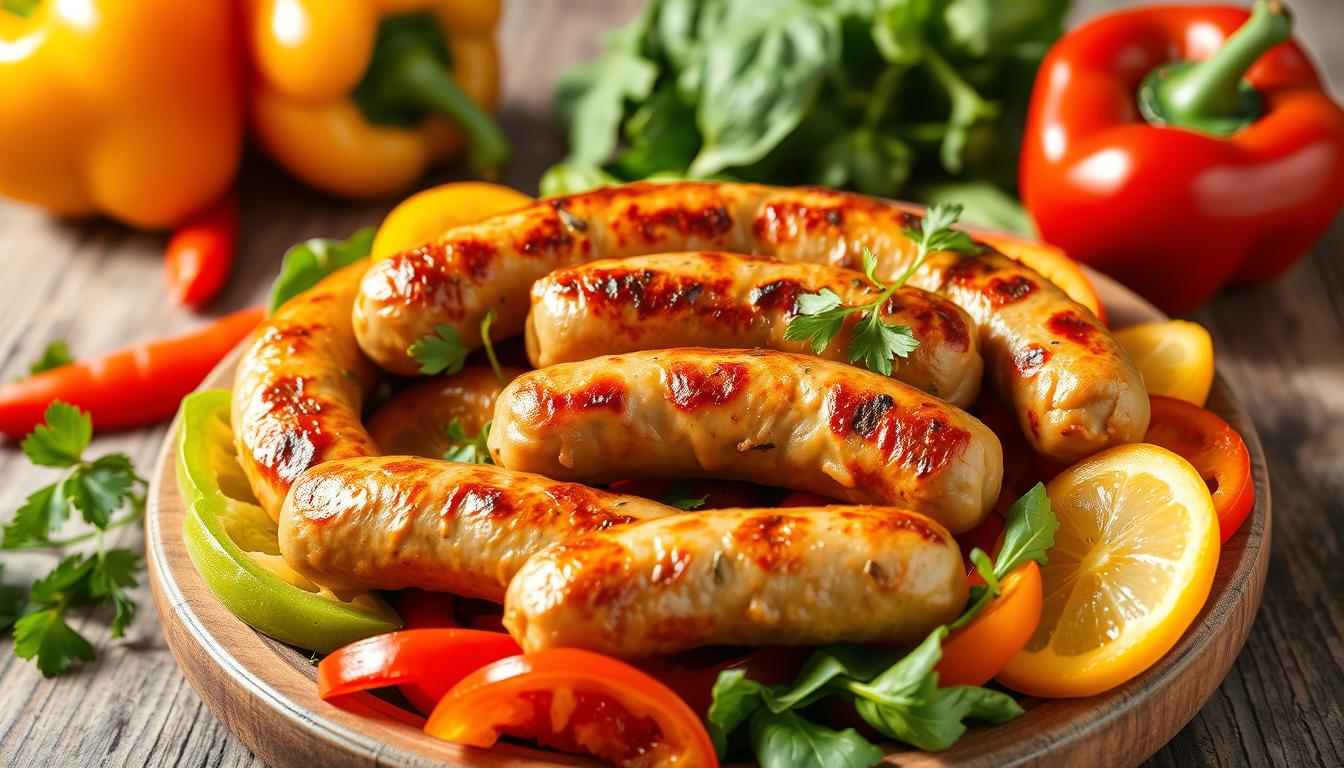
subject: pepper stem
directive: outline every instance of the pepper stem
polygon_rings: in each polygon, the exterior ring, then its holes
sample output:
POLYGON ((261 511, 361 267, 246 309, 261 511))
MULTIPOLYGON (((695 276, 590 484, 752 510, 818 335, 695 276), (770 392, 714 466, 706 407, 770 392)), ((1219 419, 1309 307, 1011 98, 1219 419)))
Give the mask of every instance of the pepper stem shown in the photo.
POLYGON ((454 122, 466 139, 468 162, 474 172, 485 178, 493 179, 510 158, 511 149, 502 131, 492 118, 466 94, 451 75, 446 44, 433 16, 419 13, 388 17, 381 23, 369 69, 352 96, 370 122, 404 126, 414 125, 427 113, 439 114, 454 122))
POLYGON ((1260 95, 1243 76, 1263 54, 1291 37, 1292 19, 1282 0, 1255 0, 1250 18, 1211 56, 1201 61, 1180 61, 1158 67, 1145 78, 1140 88, 1138 102, 1141 113, 1152 124, 1185 127, 1221 135, 1231 134, 1253 123, 1263 112, 1260 95))

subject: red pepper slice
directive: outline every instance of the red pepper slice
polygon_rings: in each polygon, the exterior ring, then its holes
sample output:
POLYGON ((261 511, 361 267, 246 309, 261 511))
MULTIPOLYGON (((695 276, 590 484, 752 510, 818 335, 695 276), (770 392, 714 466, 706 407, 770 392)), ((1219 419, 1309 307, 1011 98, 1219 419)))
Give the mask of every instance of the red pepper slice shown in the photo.
POLYGON ((318 665, 318 695, 328 701, 357 692, 398 685, 410 702, 423 712, 430 712, 448 691, 465 677, 493 661, 521 653, 521 649, 507 634, 460 628, 402 630, 372 637, 349 644, 326 656, 318 665))
POLYGON ((1236 7, 1162 6, 1104 14, 1068 33, 1051 49, 1038 72, 1024 139, 1020 173, 1021 193, 1045 240, 1064 249, 1072 257, 1117 277, 1172 315, 1195 307, 1225 284, 1256 285, 1281 274, 1317 240, 1344 203, 1344 111, 1329 97, 1308 57, 1288 37, 1287 16, 1279 0, 1256 0, 1254 17, 1236 7), (1143 81, 1175 59, 1201 62, 1164 69, 1144 101, 1160 104, 1149 121, 1139 107, 1143 81))
POLYGON ((1150 397, 1152 417, 1144 441, 1169 449, 1189 461, 1209 485, 1219 522, 1221 542, 1225 543, 1239 529, 1254 503, 1255 496, 1249 451, 1240 435, 1222 418, 1208 410, 1176 398, 1155 395, 1150 397))
POLYGON ((220 291, 226 282, 231 269, 238 242, 240 213, 236 195, 231 192, 188 220, 174 232, 166 248, 165 264, 169 295, 177 303, 196 308, 205 307, 220 291))
POLYGON ((89 413, 96 429, 113 429, 137 426, 165 421, 175 413, 182 398, 195 389, 215 365, 261 322, 264 310, 257 306, 224 317, 206 327, 177 337, 142 343, 92 360, 64 365, 0 387, 0 432, 13 439, 21 439, 43 420, 43 413, 52 400, 63 400, 89 413))
POLYGON ((544 746, 574 753, 589 754, 616 765, 677 765, 715 767, 719 764, 710 738, 699 718, 675 693, 642 671, 611 657, 579 649, 557 648, 498 660, 467 676, 442 698, 424 728, 432 736, 471 746, 491 747, 502 734, 531 739, 544 746))

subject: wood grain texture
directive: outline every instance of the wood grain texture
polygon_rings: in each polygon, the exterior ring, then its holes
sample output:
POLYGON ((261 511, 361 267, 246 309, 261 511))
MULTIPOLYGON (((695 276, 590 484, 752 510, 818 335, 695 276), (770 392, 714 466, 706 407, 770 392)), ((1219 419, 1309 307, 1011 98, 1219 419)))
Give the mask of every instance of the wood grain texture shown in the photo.
MULTIPOLYGON (((1221 373, 1247 406, 1260 433, 1276 489, 1273 549, 1263 605, 1239 661, 1200 714, 1149 762, 1158 766, 1344 765, 1344 579, 1339 576, 1344 518, 1344 223, 1338 221, 1307 259, 1272 286, 1253 292, 1225 294, 1192 316, 1213 332, 1221 373)), ((79 614, 74 624, 98 646, 99 662, 50 682, 12 654, 9 638, 0 639, 0 765, 262 766, 198 700, 168 654, 146 587, 135 592, 142 610, 124 641, 108 642, 103 612, 79 614)), ((132 233, 106 223, 64 223, 16 206, 0 205, 0 249, 10 278, 0 282, 0 379, 17 378, 50 339, 69 338, 77 354, 90 355, 134 341, 193 328, 204 321, 162 299, 161 237, 132 233)), ((592 53, 598 33, 630 16, 635 0, 509 0, 500 39, 506 56, 503 119, 518 156, 505 181, 533 191, 539 171, 564 152, 547 112, 553 83, 563 65, 592 53)), ((211 315, 262 301, 284 247, 304 237, 342 234, 377 220, 395 201, 361 204, 340 203, 302 190, 262 163, 251 162, 243 179, 246 228, 238 271, 211 315)), ((1344 88, 1344 1, 1289 0, 1299 19, 1299 32, 1340 97, 1344 88)), ((6 518, 30 490, 51 480, 52 472, 31 468, 13 446, 0 447, 0 519, 6 518)), ((160 428, 97 437, 94 450, 126 450, 142 468, 149 468, 164 431, 160 428)), ((41 574, 53 562, 49 556, 4 554, 8 579, 41 574)), ((1108 7, 1137 4, 1126 0, 1075 0, 1074 20, 1108 7)), ((114 545, 139 547, 140 533, 125 528, 112 537, 114 545)), ((453 167, 426 183, 453 176, 453 167)))
MULTIPOLYGON (((182 671, 210 708, 256 753, 283 768, 307 768, 316 755, 324 766, 364 767, 373 764, 410 768, 441 762, 487 768, 533 768, 590 763, 555 754, 507 746, 491 751, 468 749, 431 739, 394 717, 390 705, 367 694, 352 698, 340 708, 321 701, 315 695, 316 675, 305 654, 249 629, 218 602, 192 566, 180 536, 185 513, 176 481, 172 441, 166 441, 152 476, 147 537, 150 576, 165 635, 182 671)), ((953 747, 936 755, 903 748, 888 755, 888 764, 919 768, 957 765, 982 768, 1054 762, 1065 765, 1135 765, 1161 747, 1195 714, 1231 666, 1244 641, 1257 608, 1266 572, 1272 504, 1262 449, 1247 415, 1220 378, 1211 393, 1209 407, 1229 421, 1245 438, 1251 451, 1257 499, 1248 520, 1223 548, 1209 600, 1186 635, 1161 661, 1124 685, 1093 698, 1066 700, 1020 699, 1028 714, 1003 726, 973 728, 953 747)), ((1159 312, 1113 282, 1097 276, 1096 285, 1116 327, 1161 317, 1159 312)), ((234 379, 233 357, 211 373, 204 386, 228 388, 234 379)))

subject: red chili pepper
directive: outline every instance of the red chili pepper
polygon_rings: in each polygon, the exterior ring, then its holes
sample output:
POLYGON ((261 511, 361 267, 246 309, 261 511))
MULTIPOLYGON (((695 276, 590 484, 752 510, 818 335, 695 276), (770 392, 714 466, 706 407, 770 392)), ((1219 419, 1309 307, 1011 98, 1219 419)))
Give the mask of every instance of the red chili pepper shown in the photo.
POLYGON ((235 193, 229 192, 213 204, 189 219, 175 231, 167 245, 165 263, 169 294, 177 303, 196 308, 204 307, 220 292, 228 278, 237 246, 240 218, 238 202, 235 193))
POLYGON ((1106 14, 1064 36, 1050 51, 1038 72, 1024 142, 1020 178, 1023 197, 1045 238, 1071 255, 1120 279, 1170 313, 1183 312, 1203 302, 1225 284, 1256 285, 1276 277, 1294 263, 1324 231, 1344 203, 1344 111, 1327 95, 1311 62, 1290 38, 1291 22, 1280 0, 1256 0, 1252 14, 1231 7, 1159 7, 1106 14))
POLYGON ((90 361, 67 364, 0 387, 0 433, 14 439, 22 438, 43 420, 44 411, 53 400, 63 400, 90 413, 95 428, 110 429, 136 426, 164 421, 174 415, 182 398, 198 386, 211 369, 263 320, 264 310, 259 306, 228 315, 206 327, 181 336, 142 343, 90 361))

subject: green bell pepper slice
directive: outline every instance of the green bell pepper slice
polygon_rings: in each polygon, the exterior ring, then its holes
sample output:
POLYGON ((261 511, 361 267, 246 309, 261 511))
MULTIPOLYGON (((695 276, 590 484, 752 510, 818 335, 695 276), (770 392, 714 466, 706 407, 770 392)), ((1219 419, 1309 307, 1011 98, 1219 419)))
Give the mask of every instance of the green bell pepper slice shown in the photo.
POLYGON ((236 455, 230 421, 230 393, 226 390, 206 390, 187 396, 181 405, 177 465, 178 486, 188 509, 182 533, 191 562, 215 596, 241 620, 268 636, 300 648, 327 653, 354 641, 401 628, 400 616, 375 593, 335 593, 317 585, 288 566, 280 555, 277 526, 255 501, 236 455))

